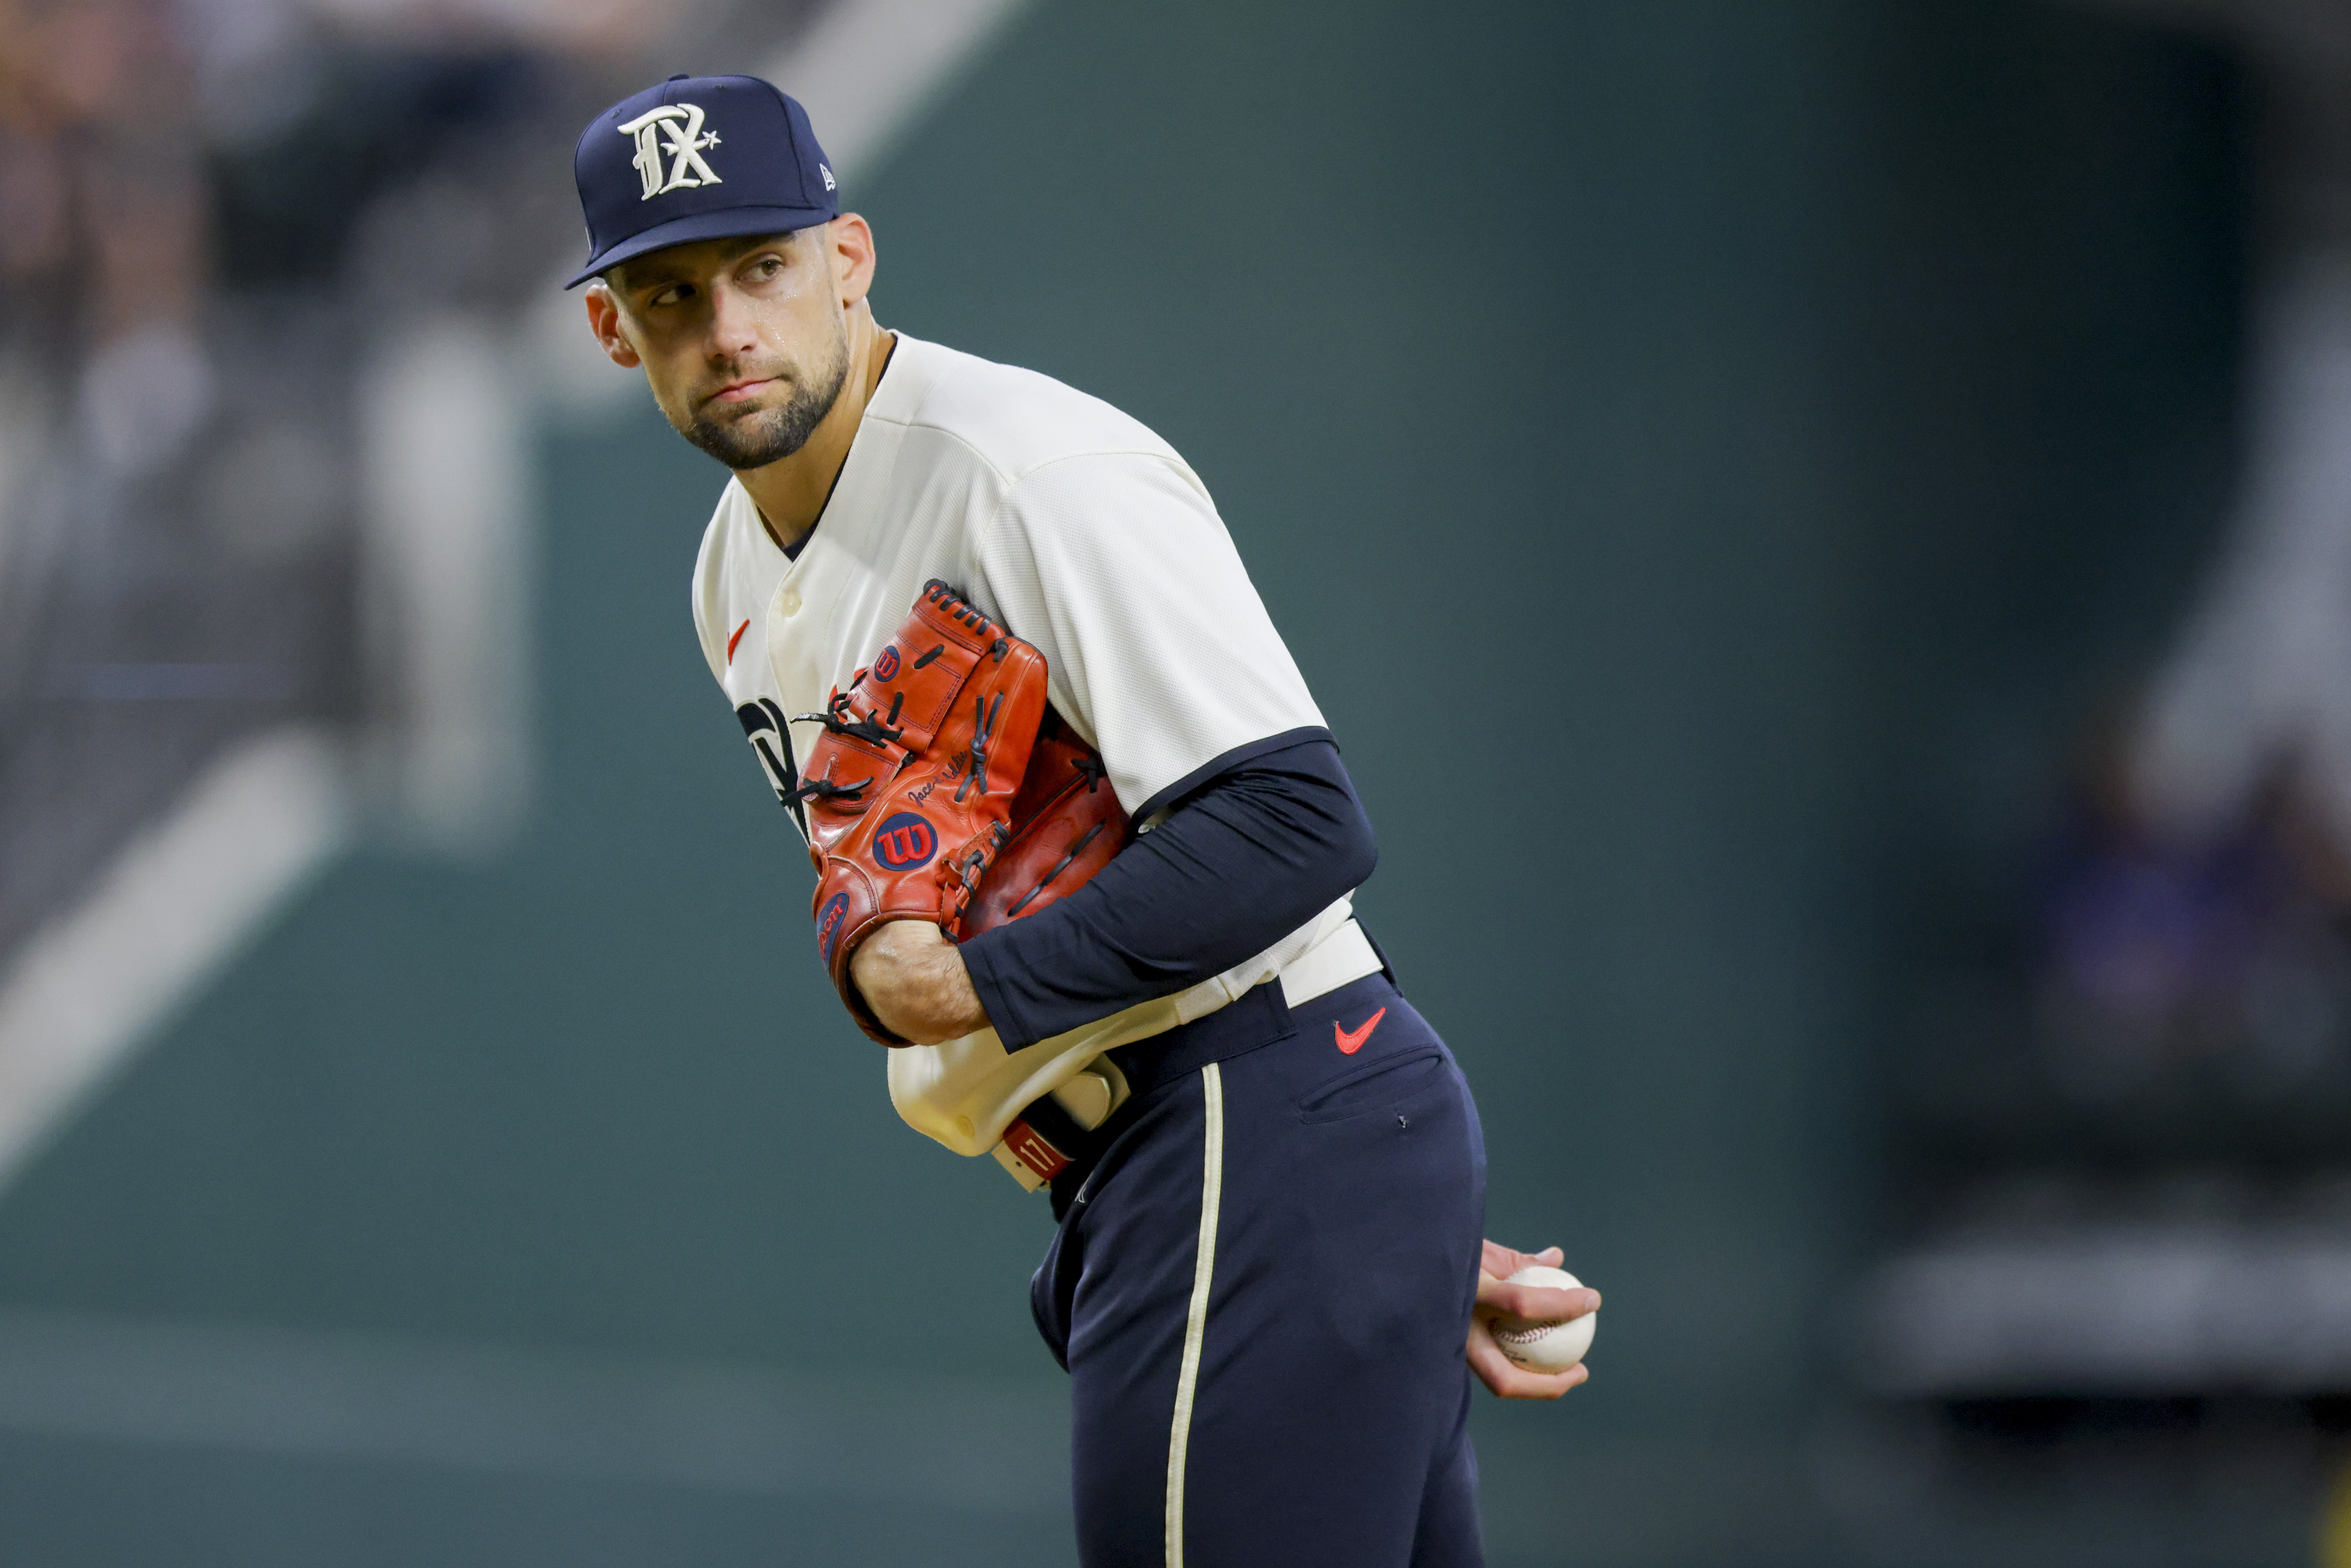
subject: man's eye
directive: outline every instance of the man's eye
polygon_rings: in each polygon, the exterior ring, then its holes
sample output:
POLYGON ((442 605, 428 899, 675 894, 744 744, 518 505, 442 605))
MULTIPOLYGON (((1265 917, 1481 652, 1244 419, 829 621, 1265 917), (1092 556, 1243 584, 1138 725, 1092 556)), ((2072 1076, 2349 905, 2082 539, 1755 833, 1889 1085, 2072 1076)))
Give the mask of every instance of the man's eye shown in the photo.
POLYGON ((757 265, 757 272, 762 279, 773 278, 784 269, 780 258, 773 256, 762 257, 757 265))
POLYGON ((650 303, 655 307, 673 305, 682 302, 690 293, 690 286, 675 285, 662 290, 654 296, 650 303))

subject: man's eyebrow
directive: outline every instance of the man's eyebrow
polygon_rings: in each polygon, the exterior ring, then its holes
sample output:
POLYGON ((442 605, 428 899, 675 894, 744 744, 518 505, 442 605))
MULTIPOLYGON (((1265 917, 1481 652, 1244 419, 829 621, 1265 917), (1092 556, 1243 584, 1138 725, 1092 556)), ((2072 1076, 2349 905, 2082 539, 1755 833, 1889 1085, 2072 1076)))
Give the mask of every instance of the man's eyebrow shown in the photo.
POLYGON ((654 286, 689 280, 689 273, 674 263, 664 263, 653 256, 642 256, 617 264, 609 276, 610 283, 624 291, 633 292, 654 286))
POLYGON ((725 254, 730 262, 739 260, 745 256, 765 249, 788 249, 796 239, 796 231, 780 231, 759 235, 746 236, 742 244, 725 254))

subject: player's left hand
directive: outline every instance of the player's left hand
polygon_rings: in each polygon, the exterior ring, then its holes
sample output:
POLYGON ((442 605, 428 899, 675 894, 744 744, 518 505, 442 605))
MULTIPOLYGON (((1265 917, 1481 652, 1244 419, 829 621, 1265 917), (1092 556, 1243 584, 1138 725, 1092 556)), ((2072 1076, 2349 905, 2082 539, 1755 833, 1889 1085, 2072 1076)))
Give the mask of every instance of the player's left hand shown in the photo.
POLYGON ((1467 1354, 1470 1366, 1495 1395, 1504 1398, 1550 1400, 1558 1398, 1587 1379, 1589 1370, 1581 1364, 1557 1374, 1538 1373, 1509 1360, 1494 1339, 1490 1325, 1496 1316, 1540 1322, 1579 1317, 1600 1308, 1600 1293, 1589 1289, 1562 1290, 1506 1283, 1509 1276, 1529 1266, 1562 1267, 1564 1254, 1556 1247, 1528 1255, 1487 1240, 1483 1243, 1477 1301, 1469 1327, 1467 1354))
POLYGON ((880 926, 860 945, 851 962, 851 976, 875 1016, 888 1030, 915 1045, 934 1045, 971 1033, 989 1023, 958 951, 935 925, 921 920, 893 920, 880 926))

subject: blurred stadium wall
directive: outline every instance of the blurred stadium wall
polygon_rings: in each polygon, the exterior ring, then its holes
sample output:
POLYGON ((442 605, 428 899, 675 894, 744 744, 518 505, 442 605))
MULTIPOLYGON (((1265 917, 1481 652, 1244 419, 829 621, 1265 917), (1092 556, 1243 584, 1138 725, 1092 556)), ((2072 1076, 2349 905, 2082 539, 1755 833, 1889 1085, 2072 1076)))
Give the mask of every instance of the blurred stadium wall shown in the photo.
MULTIPOLYGON (((1203 5, 1157 11, 1041 0, 989 39, 847 180, 879 234, 883 322, 1058 375, 1146 419, 1201 470, 1332 722, 1384 841, 1362 908, 1480 1089, 1492 1161, 1491 1235, 1559 1244, 1608 1298, 1592 1385, 1556 1408, 1478 1407, 1495 1563, 2301 1562, 2319 1491, 2299 1470, 2273 1490, 1938 1489, 1931 1454, 1888 1442, 1849 1369, 1850 1284, 1896 1224, 1884 1046, 1933 896, 1917 868, 1987 798, 2022 820, 2104 672, 2160 647, 2226 493, 2246 222, 2238 79, 2217 47, 2129 20, 2029 4, 1203 5)), ((695 653, 684 583, 719 476, 629 392, 601 397, 514 292, 499 354, 427 338, 402 374, 552 378, 511 487, 528 505, 529 780, 499 831, 438 853, 362 793, 332 858, 45 1145, 0 1198, 0 1563, 491 1563, 1066 1562, 1060 1380, 1029 1327, 1021 1292, 1050 1222, 987 1162, 961 1162, 905 1133, 804 953, 801 862, 695 653)), ((764 66, 720 27, 642 71, 764 66)), ((866 14, 869 59, 923 20, 912 6, 866 14)), ((548 120, 529 160, 559 181, 570 131, 548 120)))

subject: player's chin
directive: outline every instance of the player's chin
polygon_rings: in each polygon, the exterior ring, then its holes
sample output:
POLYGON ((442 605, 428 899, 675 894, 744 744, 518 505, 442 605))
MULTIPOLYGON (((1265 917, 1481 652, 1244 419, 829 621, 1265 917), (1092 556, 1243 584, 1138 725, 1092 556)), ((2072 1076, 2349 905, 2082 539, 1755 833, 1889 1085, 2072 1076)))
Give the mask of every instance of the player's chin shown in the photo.
POLYGON ((715 397, 704 400, 695 409, 694 423, 703 430, 745 444, 756 443, 778 418, 780 399, 773 402, 767 398, 747 402, 726 401, 715 397))
POLYGON ((706 408, 691 422, 678 429, 695 445, 737 471, 765 466, 797 451, 805 436, 796 437, 782 412, 766 408, 738 408, 720 413, 706 408))

